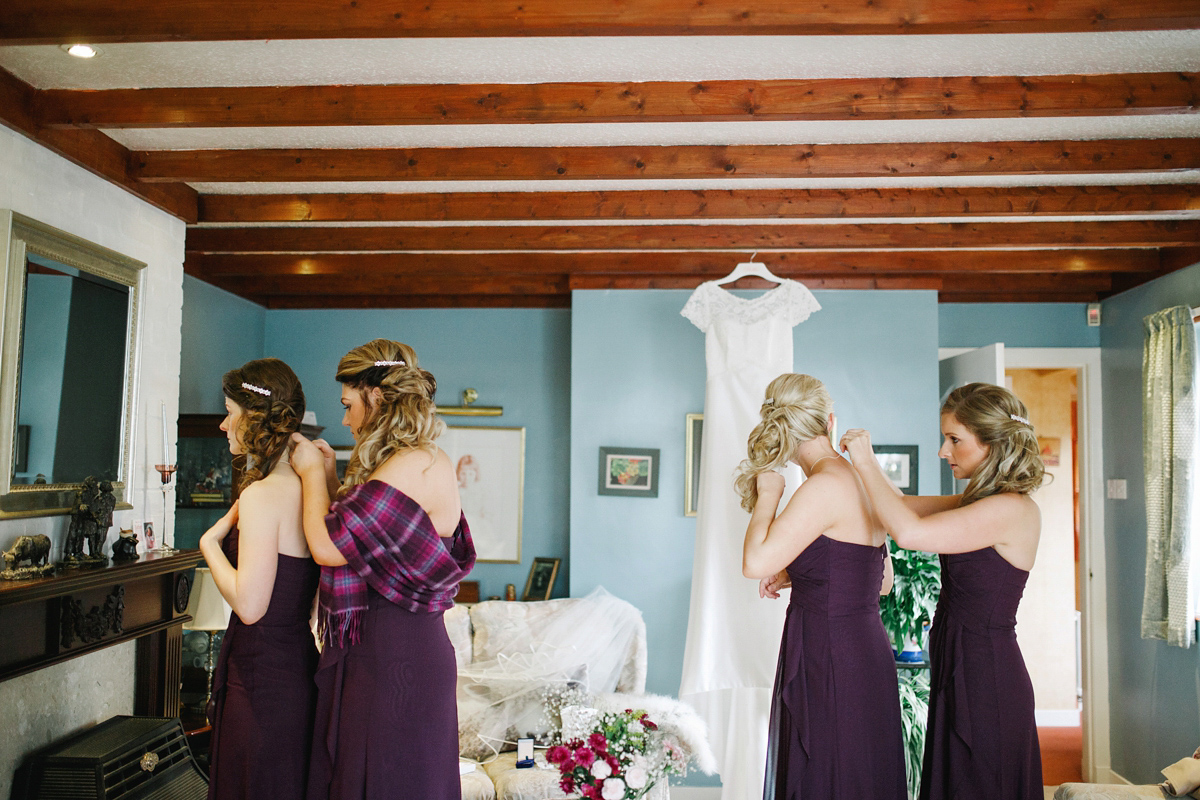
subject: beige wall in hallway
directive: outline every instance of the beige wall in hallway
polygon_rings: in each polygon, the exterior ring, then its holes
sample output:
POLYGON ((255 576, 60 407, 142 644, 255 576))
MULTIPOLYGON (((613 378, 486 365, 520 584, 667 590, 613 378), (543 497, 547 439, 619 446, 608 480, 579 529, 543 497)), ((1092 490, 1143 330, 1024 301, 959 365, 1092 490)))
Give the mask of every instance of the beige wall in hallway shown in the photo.
POLYGON ((1036 706, 1040 712, 1077 709, 1075 640, 1076 574, 1074 530, 1072 429, 1071 404, 1077 396, 1077 377, 1074 369, 1011 369, 1006 371, 1014 392, 1026 405, 1039 438, 1057 438, 1059 442, 1059 464, 1045 469, 1054 478, 1033 495, 1041 510, 1042 530, 1036 563, 1030 575, 1018 614, 1017 635, 1034 686, 1036 706))

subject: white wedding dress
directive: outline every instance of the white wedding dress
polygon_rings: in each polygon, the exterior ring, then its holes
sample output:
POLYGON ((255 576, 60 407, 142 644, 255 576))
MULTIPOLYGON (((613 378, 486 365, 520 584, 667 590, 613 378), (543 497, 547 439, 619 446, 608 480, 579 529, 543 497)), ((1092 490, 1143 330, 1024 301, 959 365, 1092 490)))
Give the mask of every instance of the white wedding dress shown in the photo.
MULTIPOLYGON (((789 280, 753 299, 739 298, 711 281, 699 285, 680 313, 705 333, 707 371, 697 525, 689 617, 680 694, 705 719, 722 780, 724 800, 757 800, 762 797, 772 689, 787 602, 759 599, 757 582, 744 578, 741 572, 743 539, 749 518, 733 488, 734 469, 746 455, 747 437, 758 422, 766 385, 780 374, 793 371, 793 328, 821 306, 804 284, 789 280)), ((796 487, 800 474, 793 466, 787 475, 789 487, 796 487)))

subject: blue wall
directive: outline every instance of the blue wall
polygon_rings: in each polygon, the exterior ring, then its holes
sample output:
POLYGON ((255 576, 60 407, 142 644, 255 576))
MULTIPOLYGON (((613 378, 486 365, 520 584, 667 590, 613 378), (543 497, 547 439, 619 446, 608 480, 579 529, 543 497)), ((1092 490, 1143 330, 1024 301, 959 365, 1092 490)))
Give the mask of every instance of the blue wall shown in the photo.
POLYGON ((221 389, 221 377, 227 371, 254 359, 264 357, 264 334, 267 311, 263 307, 185 274, 183 288, 182 329, 179 408, 181 413, 224 413, 224 401, 221 389))
POLYGON ((1139 637, 1144 582, 1146 534, 1142 430, 1141 378, 1144 316, 1174 305, 1200 305, 1200 263, 1136 288, 1104 302, 1101 332, 1104 423, 1104 477, 1127 480, 1128 500, 1106 500, 1105 512, 1110 680, 1111 743, 1112 769, 1137 784, 1160 781, 1159 769, 1191 753, 1196 746, 1200 722, 1200 646, 1186 650, 1139 637))
POLYGON ((1086 326, 1086 303, 946 303, 938 306, 939 333, 938 342, 940 347, 981 347, 1000 341, 1007 347, 1100 347, 1100 328, 1086 326))
POLYGON ((460 405, 462 390, 471 386, 479 391, 478 405, 503 405, 504 415, 490 418, 448 417, 447 423, 460 426, 525 427, 525 481, 520 564, 478 564, 470 577, 479 581, 482 596, 503 595, 506 584, 512 583, 521 594, 534 557, 553 557, 563 559, 553 596, 567 596, 570 572, 567 531, 569 431, 570 312, 562 309, 420 309, 416 310, 276 311, 267 312, 264 355, 282 358, 296 371, 304 386, 308 408, 316 412, 324 437, 334 446, 353 444, 349 431, 341 425, 340 385, 333 378, 337 362, 348 350, 379 336, 405 342, 416 349, 421 366, 432 372, 438 381, 438 401, 444 405, 460 405))
MULTIPOLYGON (((571 440, 571 594, 581 595, 600 585, 642 609, 649 636, 648 691, 673 695, 678 692, 686 634, 696 519, 683 516, 685 414, 703 411, 705 376, 704 334, 678 314, 691 292, 689 291, 575 291, 572 299, 571 440), (660 491, 654 500, 598 495, 598 449, 602 446, 660 448, 660 491)), ((816 291, 823 308, 794 329, 794 368, 824 380, 834 399, 839 428, 868 427, 877 443, 920 445, 920 483, 928 493, 937 488, 937 306, 934 292, 816 291)))

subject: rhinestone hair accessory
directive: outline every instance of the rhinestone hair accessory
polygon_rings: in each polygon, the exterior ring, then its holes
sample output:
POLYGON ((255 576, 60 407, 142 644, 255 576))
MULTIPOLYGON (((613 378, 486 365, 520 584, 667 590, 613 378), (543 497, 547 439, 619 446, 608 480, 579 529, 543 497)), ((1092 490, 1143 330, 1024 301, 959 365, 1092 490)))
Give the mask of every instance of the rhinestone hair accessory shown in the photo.
POLYGON ((405 365, 405 361, 380 360, 374 361, 374 366, 378 367, 383 366, 401 366, 405 365))
POLYGON ((774 405, 774 398, 767 397, 763 402, 764 405, 774 405))
POLYGON ((1032 423, 1026 418, 1022 416, 1014 414, 1010 414, 1010 418, 1015 421, 1022 423, 1027 426, 1032 427, 1032 423))
POLYGON ((271 396, 270 390, 246 382, 242 382, 241 386, 243 389, 260 394, 267 397, 271 396))

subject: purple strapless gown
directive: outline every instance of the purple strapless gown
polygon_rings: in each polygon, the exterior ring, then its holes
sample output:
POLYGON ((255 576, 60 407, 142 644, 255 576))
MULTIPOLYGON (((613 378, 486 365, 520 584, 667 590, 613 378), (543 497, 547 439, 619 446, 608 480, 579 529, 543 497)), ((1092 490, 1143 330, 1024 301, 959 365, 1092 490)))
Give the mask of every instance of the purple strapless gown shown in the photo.
POLYGON ((361 625, 359 642, 343 647, 327 643, 322 652, 317 673, 318 703, 308 795, 309 800, 460 800, 461 782, 458 766, 457 665, 441 612, 411 612, 392 603, 372 589, 361 625))
POLYGON ((255 624, 244 624, 234 613, 226 632, 215 671, 209 717, 213 725, 209 793, 210 800, 300 800, 305 797, 316 694, 313 678, 317 662, 317 652, 309 621, 320 570, 312 559, 280 555, 268 611, 255 624))
POLYGON ((884 549, 819 537, 787 567, 792 585, 779 658, 771 716, 764 800, 862 800, 906 800, 907 795, 895 657, 879 616, 879 593, 883 572, 884 549))
POLYGON ((1015 636, 1015 616, 1029 573, 1008 563, 994 548, 941 556, 941 592, 930 633, 931 693, 920 799, 943 800, 968 797, 978 800, 1040 800, 1043 796, 1041 761, 1035 720, 1033 688, 1015 636))

